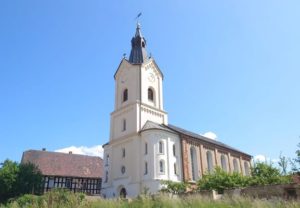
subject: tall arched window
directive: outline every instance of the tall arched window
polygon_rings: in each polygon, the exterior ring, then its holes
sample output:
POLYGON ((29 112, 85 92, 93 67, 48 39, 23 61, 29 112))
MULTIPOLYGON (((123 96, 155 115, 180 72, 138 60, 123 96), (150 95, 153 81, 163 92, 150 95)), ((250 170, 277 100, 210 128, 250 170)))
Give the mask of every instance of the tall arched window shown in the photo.
POLYGON ((191 147, 190 150, 191 166, 192 180, 195 181, 196 181, 196 180, 198 176, 197 171, 198 171, 197 162, 196 151, 195 147, 191 147))
POLYGON ((164 146, 162 141, 160 141, 159 144, 159 153, 163 154, 164 146))
POLYGON ((148 100, 153 102, 154 100, 154 91, 150 88, 148 88, 148 100))
POLYGON ((213 164, 213 160, 211 151, 207 151, 206 153, 207 161, 207 165, 208 171, 209 173, 213 172, 213 167, 214 169, 213 164))
POLYGON ((176 156, 176 147, 174 143, 173 146, 173 156, 176 156))
POLYGON ((127 101, 128 99, 128 89, 125 89, 123 92, 123 102, 127 101))
POLYGON ((178 164, 174 163, 174 174, 177 175, 177 165, 178 164))
POLYGON ((234 172, 239 172, 239 168, 237 159, 233 159, 233 162, 234 172))
POLYGON ((126 119, 123 119, 122 126, 122 131, 126 131, 126 119))
POLYGON ((109 182, 108 181, 108 171, 105 171, 105 183, 109 182))
POLYGON ((225 155, 222 154, 221 157, 221 166, 223 170, 223 171, 227 172, 227 164, 225 155))
POLYGON ((248 176, 250 175, 249 165, 247 161, 244 162, 245 175, 248 176))
POLYGON ((149 154, 148 153, 148 145, 146 141, 145 143, 145 155, 149 154))
POLYGON ((148 164, 149 163, 145 162, 145 166, 144 175, 147 175, 148 173, 148 164))
POLYGON ((159 167, 160 173, 164 173, 165 169, 164 165, 165 167, 165 165, 163 160, 160 160, 159 163, 159 167))

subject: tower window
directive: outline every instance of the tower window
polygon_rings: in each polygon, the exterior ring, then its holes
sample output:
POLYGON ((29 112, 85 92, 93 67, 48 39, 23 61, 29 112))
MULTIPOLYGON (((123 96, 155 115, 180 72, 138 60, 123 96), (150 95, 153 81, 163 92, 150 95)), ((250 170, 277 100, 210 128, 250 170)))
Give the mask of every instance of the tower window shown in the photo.
POLYGON ((145 168, 144 175, 147 175, 148 173, 148 164, 149 163, 145 162, 145 168))
POLYGON ((125 148, 122 148, 122 157, 125 158, 125 148))
POLYGON ((148 100, 153 102, 154 100, 154 93, 152 89, 150 88, 148 88, 148 100))
POLYGON ((127 101, 128 99, 128 89, 125 89, 123 92, 123 102, 127 101))
POLYGON ((145 146, 145 155, 149 154, 148 153, 148 145, 146 141, 145 146))
POLYGON ((177 175, 177 166, 175 162, 174 165, 174 174, 177 175))
POLYGON ((122 127, 122 131, 125 131, 126 129, 126 119, 123 119, 122 127))

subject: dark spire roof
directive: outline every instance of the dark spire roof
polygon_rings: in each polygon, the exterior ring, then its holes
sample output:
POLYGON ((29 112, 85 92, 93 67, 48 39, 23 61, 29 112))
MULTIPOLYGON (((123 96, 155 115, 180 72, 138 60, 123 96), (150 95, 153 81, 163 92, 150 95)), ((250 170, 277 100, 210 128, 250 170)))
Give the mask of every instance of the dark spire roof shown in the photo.
POLYGON ((146 48, 146 41, 144 37, 142 36, 140 28, 140 24, 138 22, 137 26, 135 36, 132 38, 131 43, 132 48, 131 49, 129 60, 130 63, 135 64, 140 64, 145 62, 148 58, 146 48))

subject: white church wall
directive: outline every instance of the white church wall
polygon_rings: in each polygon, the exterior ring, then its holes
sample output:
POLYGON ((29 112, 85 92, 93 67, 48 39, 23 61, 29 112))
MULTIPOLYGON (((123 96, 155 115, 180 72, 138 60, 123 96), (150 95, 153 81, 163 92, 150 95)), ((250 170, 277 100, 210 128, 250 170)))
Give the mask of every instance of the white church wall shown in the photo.
POLYGON ((142 132, 142 140, 141 149, 145 149, 145 142, 147 142, 148 150, 147 154, 143 154, 141 155, 143 159, 140 166, 144 169, 144 165, 146 161, 148 164, 148 174, 145 175, 143 171, 141 176, 144 184, 147 184, 147 188, 149 188, 153 194, 153 192, 157 192, 160 187, 160 182, 158 183, 159 180, 165 180, 182 181, 181 153, 180 144, 180 139, 178 135, 161 130, 149 130, 142 132), (160 154, 159 147, 159 142, 163 142, 163 150, 160 154), (163 172, 160 171, 160 161, 164 162, 163 172), (177 169, 177 174, 174 173, 174 163, 176 163, 177 169), (173 145, 175 145, 176 152, 175 157, 173 154, 173 145))

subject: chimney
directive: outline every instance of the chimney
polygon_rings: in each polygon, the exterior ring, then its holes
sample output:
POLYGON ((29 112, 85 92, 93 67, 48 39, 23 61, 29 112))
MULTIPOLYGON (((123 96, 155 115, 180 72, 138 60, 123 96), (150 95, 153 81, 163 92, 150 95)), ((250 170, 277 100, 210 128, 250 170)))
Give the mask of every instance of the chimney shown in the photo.
POLYGON ((69 151, 69 154, 72 154, 72 151, 69 151))
POLYGON ((42 148, 42 151, 46 151, 46 148, 42 148))

